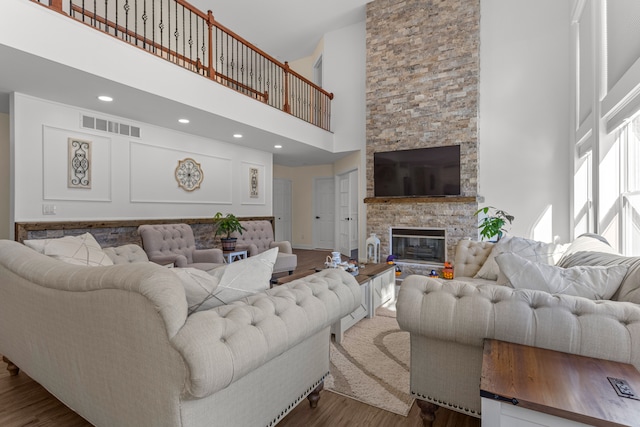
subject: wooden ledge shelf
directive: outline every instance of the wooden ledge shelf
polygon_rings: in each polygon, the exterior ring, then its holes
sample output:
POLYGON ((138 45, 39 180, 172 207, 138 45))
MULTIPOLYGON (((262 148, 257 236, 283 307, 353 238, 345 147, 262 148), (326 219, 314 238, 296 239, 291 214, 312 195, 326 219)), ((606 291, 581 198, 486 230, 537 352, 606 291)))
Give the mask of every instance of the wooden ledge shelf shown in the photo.
POLYGON ((369 204, 399 204, 422 203, 474 203, 478 200, 475 196, 471 197, 451 196, 447 196, 443 197, 368 197, 364 199, 364 203, 369 204))

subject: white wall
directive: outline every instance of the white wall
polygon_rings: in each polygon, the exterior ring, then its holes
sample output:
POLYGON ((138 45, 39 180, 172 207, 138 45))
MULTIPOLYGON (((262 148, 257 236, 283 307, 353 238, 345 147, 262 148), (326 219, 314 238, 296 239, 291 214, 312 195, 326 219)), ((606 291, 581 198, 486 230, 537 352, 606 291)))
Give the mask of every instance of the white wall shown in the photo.
POLYGON ((10 223, 10 183, 11 179, 10 168, 10 142, 9 115, 0 113, 0 239, 8 239, 10 235, 11 224, 10 223))
POLYGON ((14 128, 15 196, 15 221, 41 221, 152 218, 193 218, 213 216, 217 211, 230 212, 242 216, 272 215, 272 153, 249 149, 122 118, 110 116, 15 93, 12 100, 12 120, 14 128), (75 189, 67 187, 67 140, 69 136, 92 141, 92 189, 75 189), (81 113, 141 127, 141 138, 137 138, 80 128, 81 113), (174 176, 178 161, 188 157, 203 165, 204 179, 200 188, 191 193, 179 188, 174 176), (259 198, 249 198, 248 167, 259 168, 259 198), (43 215, 44 204, 55 206, 56 215, 43 215))
POLYGON ((334 152, 350 151, 363 149, 366 143, 366 25, 363 15, 363 21, 326 34, 324 38, 323 69, 323 86, 332 92, 335 96, 332 102, 331 129, 334 133, 334 152))
POLYGON ((570 135, 570 0, 482 0, 481 5, 479 140, 479 195, 486 199, 480 206, 492 205, 515 215, 515 221, 511 230, 512 234, 549 241, 556 238, 560 241, 568 241, 570 237, 570 135))

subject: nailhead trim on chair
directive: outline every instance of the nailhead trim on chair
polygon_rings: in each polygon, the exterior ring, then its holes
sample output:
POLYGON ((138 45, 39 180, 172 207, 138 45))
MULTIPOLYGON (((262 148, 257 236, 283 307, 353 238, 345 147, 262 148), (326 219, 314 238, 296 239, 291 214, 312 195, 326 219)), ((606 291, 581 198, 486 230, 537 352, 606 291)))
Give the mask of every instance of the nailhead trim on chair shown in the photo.
POLYGON ((412 391, 409 393, 414 397, 419 399, 428 401, 435 404, 439 406, 443 406, 451 408, 459 412, 464 412, 464 413, 478 417, 480 417, 481 413, 467 408, 463 408, 437 399, 412 391))
POLYGON ((295 408, 298 403, 306 397, 321 383, 322 383, 329 374, 329 372, 327 372, 317 381, 313 384, 300 396, 293 402, 287 406, 287 408, 283 410, 280 414, 269 423, 266 427, 273 427, 285 416, 294 408, 295 408))

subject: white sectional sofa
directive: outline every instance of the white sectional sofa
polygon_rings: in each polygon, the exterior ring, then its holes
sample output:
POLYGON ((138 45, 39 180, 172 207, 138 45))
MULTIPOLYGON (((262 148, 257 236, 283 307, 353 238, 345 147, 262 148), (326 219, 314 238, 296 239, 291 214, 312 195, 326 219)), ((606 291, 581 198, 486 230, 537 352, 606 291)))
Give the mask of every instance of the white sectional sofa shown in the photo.
POLYGON ((198 311, 189 316, 185 288, 175 273, 159 265, 145 261, 146 255, 134 245, 106 251, 116 265, 89 267, 69 264, 39 253, 17 242, 2 240, 0 244, 0 353, 8 359, 12 374, 22 370, 68 406, 96 426, 113 427, 208 426, 274 426, 307 395, 314 406, 329 368, 330 326, 359 306, 361 298, 359 285, 351 275, 338 269, 327 270, 216 308, 198 311))
POLYGON ((411 342, 410 393, 418 399, 425 425, 429 426, 439 405, 480 418, 480 398, 479 389, 484 339, 494 339, 631 364, 640 369, 640 257, 626 257, 616 254, 598 235, 578 237, 571 245, 548 245, 525 239, 517 239, 509 244, 461 241, 456 250, 454 280, 446 281, 415 275, 404 279, 397 301, 397 318, 401 328, 410 332, 411 342), (496 266, 487 266, 493 257, 498 261, 496 266))

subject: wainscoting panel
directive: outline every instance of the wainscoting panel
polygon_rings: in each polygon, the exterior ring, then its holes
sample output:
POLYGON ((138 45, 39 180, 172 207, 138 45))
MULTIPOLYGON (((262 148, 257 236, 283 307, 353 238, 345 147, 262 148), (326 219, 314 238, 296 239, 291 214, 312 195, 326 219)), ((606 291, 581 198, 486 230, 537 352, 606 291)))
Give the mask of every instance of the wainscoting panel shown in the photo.
POLYGON ((144 203, 167 203, 232 204, 232 193, 233 171, 231 159, 155 146, 136 142, 130 142, 130 201, 144 203), (179 161, 189 157, 199 164, 204 176, 199 188, 192 191, 187 191, 179 186, 175 176, 176 169, 179 161))

